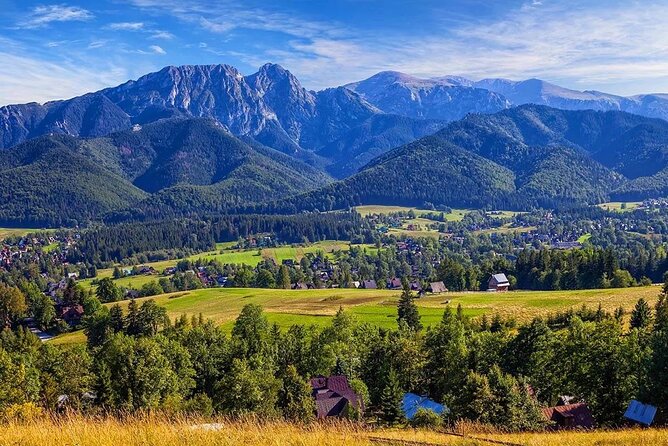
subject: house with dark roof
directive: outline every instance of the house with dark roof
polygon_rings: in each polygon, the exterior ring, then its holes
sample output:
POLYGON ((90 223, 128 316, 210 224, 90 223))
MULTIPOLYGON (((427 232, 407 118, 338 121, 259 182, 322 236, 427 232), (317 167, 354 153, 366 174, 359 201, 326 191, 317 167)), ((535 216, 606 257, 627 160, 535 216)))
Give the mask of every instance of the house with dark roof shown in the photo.
POLYGON ((435 294, 438 294, 449 291, 442 281, 437 281, 439 282, 433 282, 429 284, 428 291, 435 294))
POLYGON ((84 314, 84 309, 81 305, 77 305, 67 306, 63 305, 57 307, 57 317, 63 320, 70 325, 78 325, 80 322, 84 314))
POLYGON ((648 404, 644 404, 636 400, 631 400, 627 409, 624 414, 624 418, 641 425, 648 426, 652 424, 657 413, 657 408, 648 404))
POLYGON ((449 410, 446 406, 426 397, 411 393, 405 393, 402 403, 402 409, 407 420, 412 420, 419 409, 431 411, 438 415, 449 412, 449 410))
POLYGON ((488 282, 488 291, 499 292, 503 292, 508 291, 510 284, 505 274, 499 273, 491 276, 488 282))
POLYGON ((542 413, 547 420, 552 422, 555 429, 571 429, 575 428, 592 429, 594 426, 594 420, 591 412, 587 405, 583 402, 579 403, 551 407, 542 409, 542 413))
POLYGON ((377 285, 375 280, 364 280, 361 285, 361 288, 368 289, 377 289, 377 285))
POLYGON ((394 277, 396 278, 389 279, 387 282, 387 288, 392 290, 393 289, 400 289, 402 288, 402 284, 401 279, 394 277))
POLYGON ((316 412, 317 418, 322 419, 328 417, 338 417, 345 413, 347 407, 350 407, 361 412, 364 410, 364 404, 362 399, 350 386, 345 376, 334 376, 326 377, 320 376, 310 380, 312 390, 312 394, 316 404, 316 412))

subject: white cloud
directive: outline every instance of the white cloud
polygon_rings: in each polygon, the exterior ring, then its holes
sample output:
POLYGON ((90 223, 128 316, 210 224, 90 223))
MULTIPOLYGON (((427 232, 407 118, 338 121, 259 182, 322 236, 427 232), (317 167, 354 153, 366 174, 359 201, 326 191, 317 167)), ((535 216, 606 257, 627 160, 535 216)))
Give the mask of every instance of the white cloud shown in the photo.
POLYGON ((0 60, 4 60, 0 67, 0 105, 37 101, 41 102, 72 97, 113 85, 119 84, 129 78, 126 69, 113 65, 99 65, 94 68, 89 68, 86 64, 54 63, 0 51, 0 60))
POLYGON ((427 37, 359 32, 342 37, 320 37, 293 39, 287 48, 272 48, 246 56, 245 62, 258 64, 268 59, 286 66, 312 88, 320 88, 358 80, 382 70, 395 70, 426 77, 454 74, 475 78, 502 77, 517 79, 537 77, 580 89, 611 88, 620 95, 668 88, 668 28, 664 25, 668 19, 668 4, 634 4, 597 8, 575 8, 560 6, 522 7, 492 22, 459 25, 444 35, 436 33, 427 37))
POLYGON ((171 33, 166 31, 158 30, 152 30, 150 38, 155 39, 170 40, 174 38, 174 34, 171 33))
POLYGON ((56 4, 52 5, 44 5, 36 6, 28 17, 16 26, 20 28, 40 28, 54 22, 85 21, 93 19, 94 15, 89 11, 79 7, 62 4, 56 4))
POLYGON ((141 30, 145 27, 143 22, 120 22, 118 23, 111 23, 106 27, 112 30, 119 30, 136 31, 141 30))
POLYGON ((150 45, 149 48, 150 49, 152 53, 156 54, 163 55, 167 54, 165 50, 161 47, 157 45, 150 45))

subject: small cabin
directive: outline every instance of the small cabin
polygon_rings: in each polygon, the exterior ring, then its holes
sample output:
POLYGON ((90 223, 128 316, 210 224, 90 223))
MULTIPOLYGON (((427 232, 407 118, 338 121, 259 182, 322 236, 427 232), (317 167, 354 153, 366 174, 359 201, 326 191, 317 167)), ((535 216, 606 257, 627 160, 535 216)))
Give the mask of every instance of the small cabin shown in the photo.
POLYGON ((552 427, 556 429, 592 429, 594 426, 594 420, 591 411, 585 403, 576 403, 574 404, 562 405, 543 409, 542 412, 546 419, 552 423, 552 427))
POLYGON ((446 287, 442 281, 437 281, 439 282, 433 282, 429 284, 428 291, 432 293, 437 294, 443 293, 448 291, 447 287, 446 287))
POLYGON ((488 291, 495 292, 504 292, 508 291, 510 284, 505 274, 499 273, 491 276, 488 282, 488 291))

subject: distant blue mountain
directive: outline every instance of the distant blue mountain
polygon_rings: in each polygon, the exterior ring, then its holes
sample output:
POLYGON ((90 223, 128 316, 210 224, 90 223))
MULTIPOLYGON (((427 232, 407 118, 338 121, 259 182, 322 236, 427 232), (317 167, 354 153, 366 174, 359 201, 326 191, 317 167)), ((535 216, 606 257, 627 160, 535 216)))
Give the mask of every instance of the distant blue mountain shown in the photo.
POLYGON ((469 113, 492 113, 513 106, 529 104, 545 105, 556 108, 571 110, 623 111, 648 117, 668 119, 668 94, 649 94, 626 97, 595 91, 579 91, 564 88, 539 79, 532 79, 521 81, 513 81, 505 79, 486 79, 475 81, 455 76, 448 76, 426 79, 419 78, 401 73, 388 71, 379 73, 365 80, 346 85, 346 87, 358 93, 369 102, 385 112, 418 118, 444 119, 449 121, 458 119, 469 113))

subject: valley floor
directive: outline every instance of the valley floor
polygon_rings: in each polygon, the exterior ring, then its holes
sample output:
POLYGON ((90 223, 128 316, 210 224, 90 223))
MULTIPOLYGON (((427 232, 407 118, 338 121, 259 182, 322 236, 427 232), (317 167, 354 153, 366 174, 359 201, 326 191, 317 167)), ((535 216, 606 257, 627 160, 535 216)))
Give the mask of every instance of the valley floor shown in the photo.
MULTIPOLYGON (((167 294, 138 300, 154 299, 160 306, 166 307, 169 317, 174 319, 183 314, 190 316, 202 314, 205 319, 211 319, 229 330, 244 305, 254 303, 263 307, 270 323, 275 323, 282 327, 298 324, 321 326, 327 324, 341 306, 362 321, 386 328, 396 328, 397 306, 400 290, 331 289, 311 290, 293 290, 246 288, 208 288, 197 290, 167 294)), ((497 313, 505 317, 513 317, 520 321, 526 321, 536 316, 563 311, 570 308, 577 309, 584 305, 594 310, 600 304, 605 311, 612 312, 621 305, 629 313, 641 296, 653 305, 660 290, 657 286, 616 289, 560 291, 515 291, 504 293, 470 292, 434 294, 416 300, 424 326, 436 325, 441 319, 445 308, 449 306, 454 310, 461 303, 465 315, 474 317, 484 314, 491 316, 497 313)), ((80 343, 86 341, 81 331, 62 335, 49 342, 60 344, 80 343)), ((119 303, 125 310, 129 301, 124 301, 119 303)))
POLYGON ((284 446, 364 446, 371 445, 480 446, 504 443, 531 446, 620 446, 627 445, 644 446, 668 444, 668 429, 636 429, 612 431, 499 434, 472 433, 461 437, 430 431, 407 429, 380 429, 370 430, 356 425, 336 423, 314 423, 306 426, 288 423, 253 420, 229 422, 224 420, 219 422, 184 420, 169 420, 153 417, 120 420, 110 419, 92 419, 62 416, 63 418, 39 420, 26 423, 0 425, 0 436, 3 444, 28 446, 48 444, 66 445, 125 446, 174 446, 178 445, 201 446, 263 445, 284 446))

